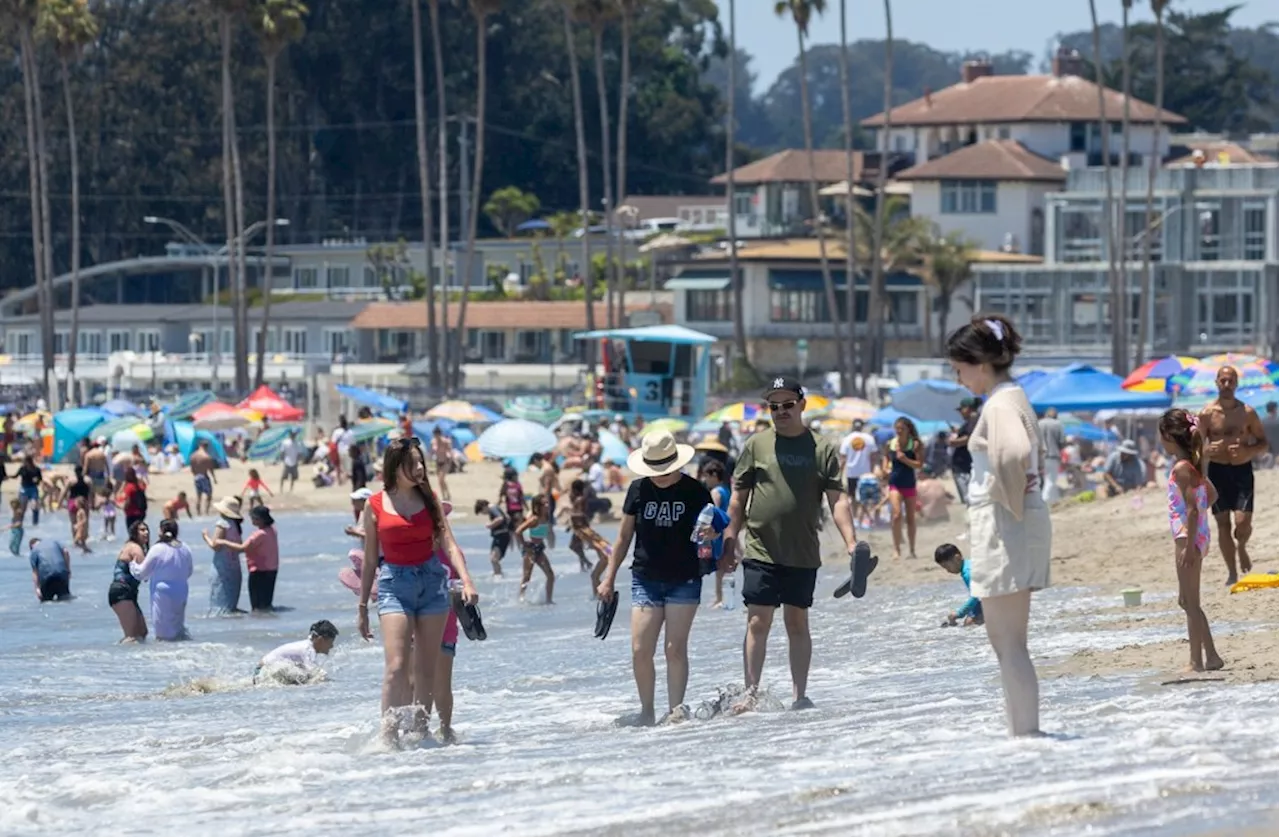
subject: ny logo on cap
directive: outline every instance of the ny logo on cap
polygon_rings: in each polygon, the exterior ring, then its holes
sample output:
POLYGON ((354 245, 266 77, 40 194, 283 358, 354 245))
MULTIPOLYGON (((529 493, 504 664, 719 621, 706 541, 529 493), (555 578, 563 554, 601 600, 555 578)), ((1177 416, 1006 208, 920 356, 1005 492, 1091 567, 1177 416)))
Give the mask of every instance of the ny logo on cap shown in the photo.
POLYGON ((779 378, 775 378, 773 382, 773 386, 775 389, 784 387, 784 379, 780 377, 779 378))

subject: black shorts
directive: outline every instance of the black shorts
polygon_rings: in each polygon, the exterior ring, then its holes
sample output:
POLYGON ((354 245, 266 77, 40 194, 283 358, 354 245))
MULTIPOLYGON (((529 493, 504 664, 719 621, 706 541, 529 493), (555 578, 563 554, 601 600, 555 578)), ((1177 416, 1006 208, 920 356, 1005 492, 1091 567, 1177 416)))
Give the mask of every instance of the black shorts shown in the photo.
POLYGON ((1231 465, 1209 462, 1206 474, 1218 493, 1218 498, 1211 509, 1214 514, 1222 514, 1235 511, 1252 513, 1254 505, 1254 476, 1252 464, 1248 462, 1238 465, 1231 465))
POLYGON ((49 575, 39 583, 41 601, 47 601, 63 600, 71 598, 69 587, 69 577, 64 574, 49 575))
POLYGON ((818 568, 796 568, 746 559, 743 563, 743 599, 746 604, 777 608, 782 604, 804 609, 812 607, 818 568))
POLYGON ((499 557, 505 556, 510 546, 512 535, 508 532, 491 535, 491 552, 496 552, 499 557))
POLYGON ((126 601, 131 601, 137 604, 138 591, 138 587, 123 581, 114 581, 109 585, 108 592, 108 605, 114 607, 115 604, 126 601))

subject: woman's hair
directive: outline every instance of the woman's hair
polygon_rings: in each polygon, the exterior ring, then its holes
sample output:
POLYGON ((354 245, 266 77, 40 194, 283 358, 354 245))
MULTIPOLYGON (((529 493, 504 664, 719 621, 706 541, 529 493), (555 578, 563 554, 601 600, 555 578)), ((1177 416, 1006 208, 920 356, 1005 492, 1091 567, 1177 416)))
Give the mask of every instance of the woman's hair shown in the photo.
POLYGON ((265 528, 274 525, 274 519, 271 514, 269 508, 264 505, 260 505, 252 508, 250 512, 251 521, 255 524, 265 528))
POLYGON ((1179 447, 1182 454, 1198 472, 1201 471, 1204 437, 1195 418, 1185 409, 1171 408, 1161 416, 1158 427, 1161 438, 1170 440, 1179 447))
POLYGON ((253 479, 260 479, 260 475, 257 469, 250 468, 248 472, 248 476, 253 479))
POLYGON ((474 506, 474 514, 479 515, 485 512, 485 511, 490 505, 488 500, 482 499, 477 499, 474 506))
POLYGON ((708 460, 702 467, 702 474, 705 476, 714 476, 718 482, 723 484, 726 480, 726 473, 724 465, 716 460, 708 460))
POLYGON ((546 501, 544 495, 539 494, 534 496, 530 502, 530 509, 535 518, 540 519, 544 512, 546 505, 546 501))
POLYGON ((179 527, 177 520, 167 519, 161 521, 159 525, 160 541, 164 543, 169 543, 178 539, 179 527))
POLYGON ((149 547, 150 532, 148 524, 143 520, 136 520, 128 529, 128 540, 141 546, 145 552, 149 547), (144 539, 140 538, 140 530, 144 528, 148 530, 148 536, 144 539))
POLYGON ((138 484, 138 479, 136 471, 132 466, 128 466, 124 469, 123 476, 123 481, 126 483, 138 484))
POLYGON ((952 333, 947 341, 946 352, 949 360, 977 365, 989 364, 997 371, 1003 371, 1011 367, 1021 348, 1021 337, 1008 318, 1000 314, 975 314, 968 324, 962 326, 952 333))
POLYGON ((905 429, 906 435, 911 444, 910 449, 912 452, 918 450, 922 444, 916 427, 913 420, 905 416, 901 416, 895 420, 894 425, 895 433, 900 423, 905 429))
MULTIPOLYGON (((398 475, 400 467, 412 458, 414 450, 422 455, 420 440, 416 437, 405 437, 393 441, 384 452, 383 467, 382 471, 384 490, 393 493, 397 488, 398 475)), ((414 486, 419 492, 433 524, 434 536, 439 546, 445 529, 444 516, 443 511, 425 472, 425 456, 424 459, 424 479, 422 484, 414 486)))

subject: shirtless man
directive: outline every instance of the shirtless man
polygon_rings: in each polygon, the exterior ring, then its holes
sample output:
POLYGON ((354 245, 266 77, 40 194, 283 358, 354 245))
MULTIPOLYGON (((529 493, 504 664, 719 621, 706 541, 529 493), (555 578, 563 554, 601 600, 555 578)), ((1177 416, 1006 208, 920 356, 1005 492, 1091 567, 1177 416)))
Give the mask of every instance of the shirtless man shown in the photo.
POLYGON ((1238 383, 1238 371, 1232 367, 1224 365, 1217 373, 1218 398, 1206 405, 1199 417, 1199 425, 1207 441, 1207 475, 1219 496, 1212 509, 1217 526, 1221 552, 1228 569, 1227 586, 1234 585, 1238 579, 1236 558, 1238 554, 1240 571, 1247 574, 1253 567, 1246 547, 1253 528, 1251 521, 1254 502, 1254 479, 1252 459, 1267 449, 1265 432, 1259 417, 1253 408, 1236 399, 1235 394, 1238 383), (1234 516, 1234 536, 1231 530, 1234 516))
MULTIPOLYGON (((560 491, 559 474, 551 460, 541 453, 535 453, 530 460, 531 464, 538 467, 540 472, 538 477, 539 493, 546 498, 549 520, 554 521, 556 512, 556 496, 560 491)), ((545 540, 547 548, 551 549, 555 548, 555 525, 548 527, 547 536, 545 540)))
POLYGON ((176 498, 168 501, 164 504, 163 511, 163 520, 178 520, 180 512, 186 511, 189 519, 193 519, 191 510, 185 491, 180 491, 176 498))
POLYGON ((190 467, 194 480, 194 487, 196 495, 196 513, 202 515, 210 513, 212 505, 213 486, 217 483, 215 474, 216 464, 214 459, 209 452, 208 442, 202 440, 199 444, 198 449, 190 456, 190 467))
POLYGON ((100 437, 97 442, 91 445, 83 452, 81 462, 86 477, 90 483, 95 495, 106 487, 109 467, 106 452, 106 440, 100 437))

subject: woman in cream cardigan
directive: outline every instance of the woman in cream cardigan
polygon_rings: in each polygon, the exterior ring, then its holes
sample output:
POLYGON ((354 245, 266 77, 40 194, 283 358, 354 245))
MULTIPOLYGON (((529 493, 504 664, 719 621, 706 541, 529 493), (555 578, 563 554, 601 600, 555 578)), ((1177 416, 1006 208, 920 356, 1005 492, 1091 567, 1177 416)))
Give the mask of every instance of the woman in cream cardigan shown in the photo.
POLYGON ((947 355, 962 384, 986 400, 968 445, 974 462, 968 508, 972 594, 982 601, 987 634, 999 662, 1010 731, 1014 736, 1039 734, 1039 696, 1037 676, 1026 645, 1031 593, 1049 586, 1052 528, 1048 509, 1038 489, 1043 477, 1043 458, 1036 416, 1023 390, 1011 379, 1010 370, 1022 342, 1011 322, 1001 315, 978 315, 948 338, 947 355))

